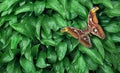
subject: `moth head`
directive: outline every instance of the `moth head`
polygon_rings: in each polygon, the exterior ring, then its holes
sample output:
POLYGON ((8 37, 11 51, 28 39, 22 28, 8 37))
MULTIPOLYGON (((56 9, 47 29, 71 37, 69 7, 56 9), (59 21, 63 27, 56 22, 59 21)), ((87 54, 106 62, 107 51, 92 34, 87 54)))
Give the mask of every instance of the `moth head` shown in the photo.
POLYGON ((99 26, 94 27, 92 28, 92 32, 91 33, 97 36, 102 39, 106 38, 105 37, 105 35, 101 27, 99 26))

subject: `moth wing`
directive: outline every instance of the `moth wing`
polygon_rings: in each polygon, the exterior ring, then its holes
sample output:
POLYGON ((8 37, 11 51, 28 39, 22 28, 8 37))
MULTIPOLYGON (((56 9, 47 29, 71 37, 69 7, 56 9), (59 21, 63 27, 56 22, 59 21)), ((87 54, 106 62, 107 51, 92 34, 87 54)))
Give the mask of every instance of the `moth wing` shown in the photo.
POLYGON ((90 10, 88 18, 92 18, 93 22, 97 24, 98 24, 98 20, 95 12, 100 9, 98 7, 94 7, 90 10))
POLYGON ((90 37, 84 33, 83 33, 79 31, 79 40, 81 44, 89 48, 92 47, 91 40, 90 42, 90 37))
POLYGON ((91 32, 92 34, 97 36, 102 39, 106 38, 105 37, 104 31, 103 30, 101 26, 99 25, 97 25, 91 28, 92 31, 91 32))
POLYGON ((99 38, 104 39, 105 37, 105 35, 102 28, 98 23, 97 16, 96 18, 96 13, 95 12, 99 9, 95 7, 92 9, 91 10, 89 13, 88 20, 88 28, 90 32, 94 35, 98 36, 99 38))
POLYGON ((85 46, 89 48, 92 47, 91 40, 90 42, 90 37, 88 36, 81 36, 79 39, 79 40, 81 43, 82 44, 85 46))

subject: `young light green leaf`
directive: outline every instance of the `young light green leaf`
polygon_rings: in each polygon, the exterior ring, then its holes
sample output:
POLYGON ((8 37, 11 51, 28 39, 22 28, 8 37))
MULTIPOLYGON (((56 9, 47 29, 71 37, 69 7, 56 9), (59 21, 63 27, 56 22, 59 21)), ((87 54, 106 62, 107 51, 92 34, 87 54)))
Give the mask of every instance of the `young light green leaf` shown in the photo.
POLYGON ((58 58, 59 61, 61 61, 65 56, 67 49, 67 44, 64 42, 62 42, 58 44, 55 48, 58 58))

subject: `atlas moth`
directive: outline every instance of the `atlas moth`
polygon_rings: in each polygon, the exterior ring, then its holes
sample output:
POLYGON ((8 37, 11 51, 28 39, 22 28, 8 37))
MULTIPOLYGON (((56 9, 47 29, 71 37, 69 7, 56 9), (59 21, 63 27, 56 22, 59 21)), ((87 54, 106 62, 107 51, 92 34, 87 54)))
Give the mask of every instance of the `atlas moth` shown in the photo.
POLYGON ((90 36, 88 35, 92 34, 97 36, 102 39, 106 38, 105 37, 105 35, 102 28, 101 27, 98 23, 98 20, 95 12, 100 9, 97 7, 93 7, 90 11, 88 15, 88 24, 86 29, 85 30, 81 30, 73 27, 70 27, 68 26, 62 29, 61 28, 61 32, 66 32, 72 35, 72 36, 80 41, 82 45, 83 45, 89 48, 92 47, 91 40, 90 41, 90 36))

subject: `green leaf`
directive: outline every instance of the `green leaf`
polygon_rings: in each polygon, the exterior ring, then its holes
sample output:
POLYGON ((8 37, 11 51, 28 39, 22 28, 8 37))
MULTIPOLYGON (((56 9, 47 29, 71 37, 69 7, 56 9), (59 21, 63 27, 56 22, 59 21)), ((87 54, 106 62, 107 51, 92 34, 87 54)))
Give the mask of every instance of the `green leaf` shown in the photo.
POLYGON ((65 17, 65 12, 63 7, 59 2, 58 0, 47 0, 46 3, 46 8, 50 8, 56 11, 64 17, 65 17))
POLYGON ((102 57, 103 59, 105 55, 105 54, 102 42, 97 38, 93 38, 93 42, 97 48, 99 52, 102 57))
POLYGON ((62 42, 58 44, 55 48, 58 58, 59 62, 60 61, 65 57, 67 49, 67 44, 64 42, 62 42))
POLYGON ((112 40, 115 42, 120 42, 120 35, 112 35, 112 40))
POLYGON ((20 64, 22 68, 23 68, 26 73, 35 73, 36 69, 35 71, 35 67, 33 61, 30 61, 26 59, 23 57, 21 57, 20 60, 20 64))
POLYGON ((120 11, 119 13, 120 9, 120 5, 119 1, 112 1, 113 5, 113 8, 111 9, 105 9, 104 13, 111 18, 114 17, 120 16, 120 11))
POLYGON ((35 37, 35 32, 34 34, 35 30, 35 26, 34 25, 36 24, 36 20, 30 17, 26 17, 22 19, 20 23, 18 23, 10 24, 11 27, 15 30, 22 34, 23 34, 28 37, 32 38, 35 37), (28 20, 29 20, 29 21, 28 22, 28 20), (31 32, 31 30, 32 30, 32 31, 31 32))
POLYGON ((36 66, 40 68, 45 68, 51 64, 46 64, 45 59, 46 61, 46 54, 45 50, 42 50, 39 54, 36 62, 36 66))
POLYGON ((69 52, 72 52, 79 43, 79 41, 74 38, 70 38, 68 41, 66 40, 67 41, 68 49, 69 52))
POLYGON ((62 33, 60 32, 54 32, 53 35, 53 40, 55 41, 56 45, 60 43, 61 42, 63 38, 61 37, 62 33))
POLYGON ((5 49, 10 43, 10 39, 9 38, 11 37, 12 33, 12 28, 8 27, 9 28, 3 29, 1 30, 0 37, 1 46, 2 48, 0 49, 5 49))
POLYGON ((112 40, 111 36, 109 35, 107 36, 105 37, 107 37, 105 41, 105 45, 104 46, 106 50, 112 53, 116 52, 117 51, 116 48, 115 44, 112 40))
POLYGON ((42 69, 38 69, 40 70, 36 71, 36 73, 43 73, 43 70, 42 69))
POLYGON ((48 39, 52 38, 52 34, 51 31, 49 23, 48 25, 49 20, 49 16, 44 16, 44 18, 42 22, 42 30, 43 28, 42 35, 43 33, 42 38, 46 38, 44 39, 48 38, 46 39, 50 38, 48 39))
POLYGON ((89 49, 81 45, 80 44, 79 49, 80 51, 86 54, 95 62, 99 64, 103 65, 103 61, 102 58, 98 52, 94 49, 89 49))
POLYGON ((17 34, 19 33, 14 33, 11 38, 11 49, 16 49, 18 44, 22 39, 21 35, 17 34))
POLYGON ((92 0, 78 0, 80 3, 90 9, 94 6, 93 5, 91 1, 92 0))
POLYGON ((25 54, 26 51, 28 46, 29 46, 30 42, 30 39, 26 38, 23 38, 20 44, 21 55, 25 54))
POLYGON ((79 69, 78 68, 79 72, 78 70, 79 73, 84 73, 86 68, 86 63, 84 59, 83 60, 83 56, 80 56, 78 59, 76 64, 78 65, 79 69))
POLYGON ((25 58, 31 61, 32 61, 33 58, 31 54, 31 44, 29 44, 26 49, 26 50, 24 54, 25 58))
POLYGON ((70 60, 66 57, 63 61, 64 68, 68 73, 69 68, 71 64, 70 65, 70 60))
POLYGON ((5 63, 9 62, 14 59, 15 55, 15 54, 12 50, 8 50, 10 51, 7 51, 1 54, 0 59, 0 63, 5 63))
POLYGON ((31 3, 27 3, 29 4, 26 4, 16 9, 15 14, 15 15, 25 12, 30 12, 34 11, 34 5, 31 3))
POLYGON ((34 9, 35 15, 39 16, 37 15, 39 15, 44 11, 45 7, 45 1, 39 2, 41 1, 36 1, 34 4, 34 9))
POLYGON ((18 2, 18 0, 9 0, 11 1, 7 0, 5 0, 1 3, 0 4, 0 12, 3 11, 7 10, 8 9, 14 4, 18 2), (9 3, 9 4, 8 5, 8 3, 9 3))
POLYGON ((33 46, 32 46, 31 50, 31 54, 35 59, 37 57, 40 44, 38 44, 33 46))
POLYGON ((85 7, 80 4, 77 0, 71 0, 70 3, 71 1, 70 8, 71 6, 70 13, 71 19, 72 19, 78 16, 79 14, 83 19, 86 18, 87 18, 87 13, 85 7))
POLYGON ((113 8, 111 0, 92 0, 94 4, 102 4, 107 7, 109 8, 113 8))
POLYGON ((104 28, 107 32, 114 33, 120 32, 120 26, 115 22, 110 22, 112 23, 108 23, 110 24, 105 27, 104 28))
POLYGON ((7 68, 7 73, 13 73, 15 68, 14 63, 16 62, 12 61, 8 63, 7 68))
POLYGON ((58 26, 54 18, 55 17, 50 17, 49 20, 48 24, 50 29, 53 29, 51 30, 55 31, 59 30, 60 27, 58 26))
POLYGON ((104 72, 105 73, 114 73, 111 67, 106 65, 105 63, 101 68, 104 72))
POLYGON ((60 15, 56 14, 54 14, 53 17, 55 21, 56 22, 58 27, 61 28, 62 28, 68 25, 67 21, 63 19, 60 15))
POLYGON ((72 52, 71 56, 72 60, 73 58, 72 63, 75 63, 78 59, 80 56, 81 55, 79 50, 75 51, 74 53, 74 51, 72 52))
POLYGON ((22 71, 20 66, 16 66, 14 72, 17 73, 22 73, 22 71))
MULTIPOLYGON (((52 38, 52 34, 51 31, 50 31, 46 33, 45 31, 41 30, 41 35, 42 39, 46 39, 44 40, 51 39, 52 38)), ((50 30, 49 28, 48 30, 50 30)))
POLYGON ((13 15, 6 15, 8 16, 4 16, 0 17, 0 21, 1 19, 0 24, 0 28, 4 23, 9 21, 9 24, 12 24, 17 22, 17 17, 13 15))
POLYGON ((53 63, 55 63, 57 60, 57 56, 55 50, 54 51, 52 47, 51 47, 49 48, 48 48, 47 52, 47 56, 48 62, 53 63))
POLYGON ((64 14, 64 18, 69 19, 70 19, 70 11, 69 13, 70 6, 67 5, 70 5, 70 1, 69 3, 68 0, 59 0, 59 1, 61 4, 63 8, 65 16, 64 14))
POLYGON ((69 70, 70 73, 85 73, 85 71, 87 67, 86 68, 86 63, 82 55, 80 56, 79 56, 77 60, 72 64, 71 65, 70 69, 69 70), (72 69, 71 70, 71 68, 72 68, 72 69))
POLYGON ((89 70, 96 70, 97 69, 99 65, 93 61, 90 57, 86 56, 84 56, 87 66, 89 70))
POLYGON ((55 41, 51 39, 42 39, 41 42, 42 44, 54 46, 56 45, 55 41))
POLYGON ((64 68, 63 61, 58 61, 60 62, 55 63, 53 66, 54 71, 57 73, 64 73, 64 68))
POLYGON ((10 15, 11 14, 13 10, 13 6, 11 7, 7 10, 2 12, 1 16, 10 15))
POLYGON ((43 19, 43 16, 39 16, 38 20, 37 18, 36 27, 36 34, 35 34, 37 39, 40 40, 41 27, 43 19))

